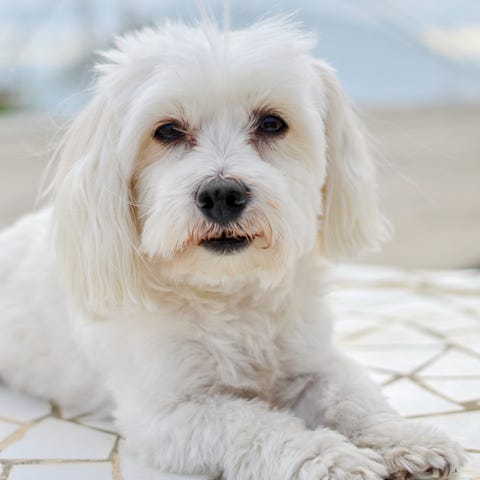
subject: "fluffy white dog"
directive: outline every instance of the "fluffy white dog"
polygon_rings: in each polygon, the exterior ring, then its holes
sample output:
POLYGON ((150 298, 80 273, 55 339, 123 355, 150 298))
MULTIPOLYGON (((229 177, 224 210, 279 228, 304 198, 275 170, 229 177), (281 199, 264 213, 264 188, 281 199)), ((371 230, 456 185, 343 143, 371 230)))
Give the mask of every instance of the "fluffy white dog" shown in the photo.
POLYGON ((446 477, 463 463, 462 449, 433 428, 403 420, 385 402, 378 388, 351 362, 331 345, 331 321, 321 296, 326 259, 338 258, 375 245, 384 237, 385 224, 377 208, 374 169, 362 133, 331 68, 310 56, 314 41, 287 21, 277 19, 227 34, 210 26, 195 28, 178 25, 140 31, 118 40, 117 48, 105 54, 93 100, 72 124, 59 149, 52 207, 24 218, 0 236, 0 373, 3 379, 19 389, 68 405, 79 404, 90 409, 111 403, 119 426, 131 447, 149 464, 167 471, 206 474, 232 480, 380 479, 392 475, 422 479, 446 477), (52 231, 53 255, 49 254, 48 237, 52 231))

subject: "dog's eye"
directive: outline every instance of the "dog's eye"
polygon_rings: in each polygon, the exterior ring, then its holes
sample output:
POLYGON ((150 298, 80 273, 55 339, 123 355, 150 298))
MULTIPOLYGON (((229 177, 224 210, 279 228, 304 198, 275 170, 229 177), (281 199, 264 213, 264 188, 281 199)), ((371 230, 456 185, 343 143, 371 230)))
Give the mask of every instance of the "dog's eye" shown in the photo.
POLYGON ((157 140, 166 143, 171 143, 183 138, 186 134, 185 132, 179 124, 172 122, 168 123, 158 126, 154 132, 153 137, 157 140))
POLYGON ((286 131, 288 127, 284 120, 278 116, 274 115, 267 115, 261 119, 257 130, 261 133, 271 135, 277 135, 282 133, 286 131))

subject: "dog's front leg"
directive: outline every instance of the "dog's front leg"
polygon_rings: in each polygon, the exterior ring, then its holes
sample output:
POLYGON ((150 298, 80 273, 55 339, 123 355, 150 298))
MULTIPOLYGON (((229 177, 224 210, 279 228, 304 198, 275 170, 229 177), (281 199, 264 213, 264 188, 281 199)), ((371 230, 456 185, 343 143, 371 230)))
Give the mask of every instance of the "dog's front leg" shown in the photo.
POLYGON ((339 352, 334 351, 323 359, 315 378, 302 394, 293 408, 294 412, 303 419, 310 428, 326 425, 342 433, 359 447, 375 449, 384 459, 389 474, 402 478, 435 479, 444 478, 458 469, 463 464, 463 452, 460 446, 432 427, 406 420, 401 417, 388 405, 379 388, 367 376, 360 367, 339 352))
POLYGON ((166 404, 154 412, 140 406, 128 410, 120 404, 117 412, 119 423, 129 443, 144 460, 160 469, 175 472, 220 476, 227 480, 294 480, 378 480, 385 476, 386 472, 379 456, 371 450, 357 448, 342 435, 329 429, 308 430, 299 418, 286 411, 271 410, 265 402, 215 394, 217 395, 192 397, 183 402, 166 404))

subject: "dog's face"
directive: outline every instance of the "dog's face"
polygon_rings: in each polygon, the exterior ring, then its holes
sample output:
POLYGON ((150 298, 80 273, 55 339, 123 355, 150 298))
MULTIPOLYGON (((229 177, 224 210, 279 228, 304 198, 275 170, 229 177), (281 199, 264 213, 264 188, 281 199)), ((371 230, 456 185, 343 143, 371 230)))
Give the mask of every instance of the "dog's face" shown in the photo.
POLYGON ((149 81, 153 88, 139 93, 130 110, 135 112, 130 122, 143 127, 137 134, 143 137, 133 171, 133 195, 139 227, 141 253, 150 260, 158 260, 158 268, 173 281, 225 288, 257 278, 266 285, 278 283, 295 259, 313 248, 316 235, 316 216, 322 212, 321 192, 326 170, 324 123, 316 104, 316 83, 310 59, 294 45, 255 36, 247 31, 232 33, 227 40, 219 35, 217 49, 212 48, 203 32, 194 31, 191 38, 176 34, 172 54, 158 64, 149 81), (148 113, 138 105, 148 105, 148 113))
POLYGON ((162 281, 227 292, 255 282, 267 290, 281 281, 297 260, 315 250, 318 237, 325 255, 340 255, 374 243, 379 236, 380 224, 376 207, 372 164, 367 157, 361 133, 329 67, 311 58, 312 40, 284 22, 266 22, 247 30, 225 34, 210 27, 199 29, 171 26, 159 31, 147 30, 120 40, 117 49, 106 54, 109 63, 102 66, 97 96, 72 127, 64 145, 57 180, 55 228, 59 258, 75 295, 82 291, 82 304, 137 302, 146 289, 142 277, 148 276, 150 282, 162 281), (71 278, 83 276, 81 283, 71 278))

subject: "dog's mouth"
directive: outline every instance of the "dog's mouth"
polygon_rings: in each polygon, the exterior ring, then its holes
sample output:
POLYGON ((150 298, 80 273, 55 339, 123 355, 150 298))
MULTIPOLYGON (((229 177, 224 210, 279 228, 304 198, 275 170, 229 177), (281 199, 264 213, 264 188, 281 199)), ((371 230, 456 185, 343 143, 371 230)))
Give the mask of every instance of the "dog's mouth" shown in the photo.
POLYGON ((253 239, 246 236, 230 236, 223 232, 220 236, 206 239, 202 240, 200 244, 208 250, 216 253, 225 254, 235 253, 244 249, 248 247, 253 240, 253 239))

